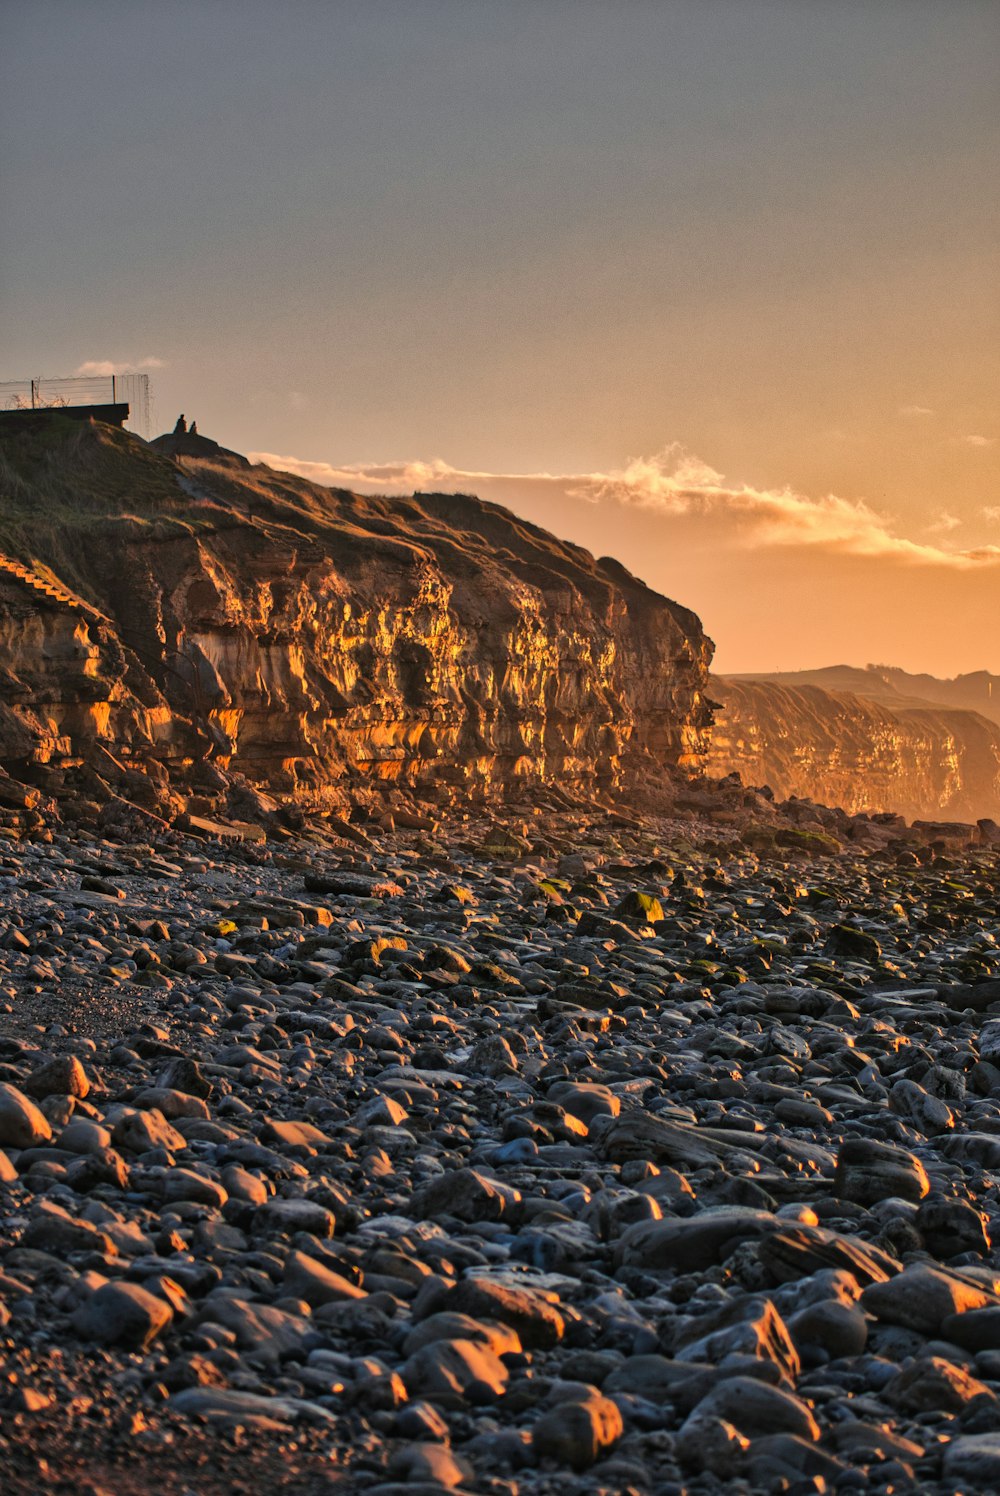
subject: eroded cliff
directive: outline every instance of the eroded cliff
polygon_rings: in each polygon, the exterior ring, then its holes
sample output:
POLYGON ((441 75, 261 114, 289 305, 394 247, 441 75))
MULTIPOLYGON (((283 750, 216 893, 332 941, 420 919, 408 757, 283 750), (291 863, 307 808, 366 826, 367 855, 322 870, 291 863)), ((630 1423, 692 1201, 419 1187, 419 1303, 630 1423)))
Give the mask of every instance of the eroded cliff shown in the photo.
POLYGON ((827 691, 815 685, 786 685, 776 681, 712 678, 710 694, 720 704, 708 759, 709 772, 718 776, 737 771, 746 784, 769 785, 777 797, 801 796, 854 812, 896 812, 910 819, 971 820, 1000 817, 1000 725, 975 712, 931 704, 894 706, 846 692, 827 691))
POLYGON ((711 713, 702 697, 712 648, 694 614, 652 591, 613 561, 595 558, 493 505, 465 496, 422 494, 391 501, 329 490, 269 469, 158 453, 124 432, 101 426, 76 427, 53 415, 0 443, 0 764, 57 791, 67 783, 100 798, 102 784, 151 805, 200 783, 203 796, 233 775, 298 799, 332 797, 377 778, 487 793, 512 781, 613 786, 654 781, 673 766, 694 764, 706 746, 711 713))

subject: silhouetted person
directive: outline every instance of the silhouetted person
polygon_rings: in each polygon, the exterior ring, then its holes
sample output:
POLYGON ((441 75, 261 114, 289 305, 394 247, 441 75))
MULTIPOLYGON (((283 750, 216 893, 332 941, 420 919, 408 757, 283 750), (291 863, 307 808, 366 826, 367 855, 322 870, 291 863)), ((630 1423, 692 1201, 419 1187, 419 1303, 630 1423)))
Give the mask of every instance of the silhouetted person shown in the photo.
POLYGON ((184 434, 187 432, 187 425, 184 414, 182 412, 179 416, 175 425, 173 435, 184 434))
POLYGON ((193 436, 198 434, 196 422, 192 421, 189 429, 189 433, 193 436))

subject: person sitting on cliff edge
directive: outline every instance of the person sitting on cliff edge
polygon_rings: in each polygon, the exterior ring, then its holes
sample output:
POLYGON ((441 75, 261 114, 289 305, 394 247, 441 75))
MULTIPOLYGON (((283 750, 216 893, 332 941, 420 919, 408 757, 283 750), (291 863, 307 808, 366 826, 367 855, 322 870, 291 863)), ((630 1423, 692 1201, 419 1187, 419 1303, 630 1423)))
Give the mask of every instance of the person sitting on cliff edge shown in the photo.
POLYGON ((173 431, 174 435, 186 434, 187 430, 187 425, 185 417, 182 412, 178 418, 173 431))

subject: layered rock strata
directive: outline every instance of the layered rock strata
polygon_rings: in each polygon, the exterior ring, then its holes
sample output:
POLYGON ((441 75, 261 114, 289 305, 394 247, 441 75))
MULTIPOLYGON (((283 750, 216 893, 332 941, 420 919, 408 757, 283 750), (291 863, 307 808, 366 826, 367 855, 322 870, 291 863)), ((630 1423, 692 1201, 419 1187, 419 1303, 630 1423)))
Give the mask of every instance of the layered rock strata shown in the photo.
POLYGON ((100 426, 72 429, 54 416, 4 442, 0 458, 0 635, 5 669, 0 682, 0 763, 20 777, 36 775, 54 788, 81 766, 134 795, 137 777, 182 784, 209 766, 285 793, 329 793, 366 777, 488 790, 515 781, 620 785, 694 762, 706 746, 711 713, 702 696, 711 648, 695 615, 651 590, 617 564, 565 543, 498 507, 466 496, 419 494, 400 499, 364 498, 221 456, 214 461, 157 453, 126 433, 100 426))
POLYGON ((896 812, 910 819, 971 820, 1000 817, 1000 726, 976 712, 933 705, 893 707, 846 692, 824 690, 817 686, 712 678, 711 695, 719 704, 708 762, 709 771, 717 776, 737 772, 746 784, 769 785, 779 799, 797 796, 844 807, 848 812, 896 812))

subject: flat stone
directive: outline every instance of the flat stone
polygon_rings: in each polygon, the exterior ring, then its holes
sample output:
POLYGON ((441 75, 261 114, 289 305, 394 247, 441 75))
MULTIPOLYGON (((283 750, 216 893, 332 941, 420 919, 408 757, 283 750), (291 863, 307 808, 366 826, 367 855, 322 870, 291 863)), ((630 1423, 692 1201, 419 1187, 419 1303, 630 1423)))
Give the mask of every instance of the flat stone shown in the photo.
POLYGON ((884 1251, 854 1237, 849 1237, 821 1227, 798 1225, 786 1225, 782 1222, 781 1228, 763 1237, 758 1246, 759 1259, 772 1281, 777 1284, 795 1281, 826 1269, 846 1270, 861 1283, 883 1282, 901 1270, 901 1264, 884 1251))
POLYGON ((623 1263, 650 1269, 672 1269, 679 1272, 690 1272, 717 1261, 741 1241, 752 1240, 778 1228, 780 1222, 769 1212, 739 1206, 711 1208, 687 1219, 667 1219, 640 1222, 626 1230, 618 1244, 618 1254, 623 1263))
POLYGON ((332 1211, 318 1202, 303 1198, 275 1198, 269 1200, 255 1212, 253 1229, 283 1235, 292 1235, 300 1231, 322 1238, 330 1238, 334 1236, 336 1219, 332 1211))
POLYGON ((258 1423, 262 1420, 282 1424, 304 1421, 323 1423, 334 1421, 335 1415, 319 1404, 308 1400, 258 1394, 235 1389, 212 1387, 193 1387, 184 1389, 170 1398, 170 1406, 174 1412, 190 1417, 227 1423, 258 1423))

